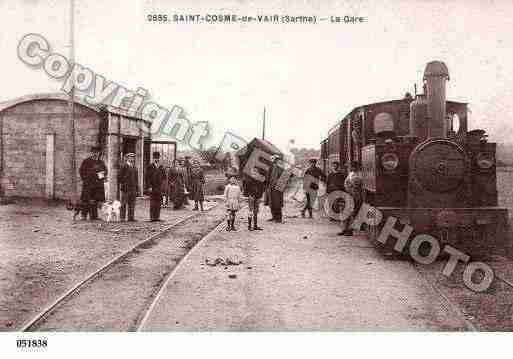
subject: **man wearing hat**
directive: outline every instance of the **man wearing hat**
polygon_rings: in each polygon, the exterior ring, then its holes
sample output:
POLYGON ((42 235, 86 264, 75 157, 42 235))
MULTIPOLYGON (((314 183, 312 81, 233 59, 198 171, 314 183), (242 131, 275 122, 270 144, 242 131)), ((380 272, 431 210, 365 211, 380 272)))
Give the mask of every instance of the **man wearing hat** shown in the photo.
MULTIPOLYGON (((341 167, 340 162, 334 161, 332 164, 332 171, 328 174, 327 178, 327 182, 326 195, 330 195, 332 193, 336 191, 344 191, 344 182, 348 174, 344 167, 341 167)), ((338 198, 335 202, 331 204, 331 210, 335 212, 335 213, 339 213, 341 207, 342 207, 343 203, 342 199, 338 198)), ((336 220, 330 217, 331 222, 336 220)))
POLYGON ((160 212, 162 201, 162 185, 166 177, 165 169, 160 163, 160 152, 153 152, 153 163, 148 166, 146 173, 146 180, 149 188, 150 194, 150 221, 160 221, 160 212))
POLYGON ((126 162, 120 169, 118 176, 118 183, 120 190, 120 200, 121 204, 120 213, 120 217, 121 221, 125 221, 128 207, 128 221, 135 221, 134 217, 137 192, 138 188, 138 171, 135 165, 135 153, 128 153, 126 156, 126 162))
POLYGON ((279 160, 279 156, 274 155, 270 157, 273 162, 268 181, 268 187, 266 193, 266 204, 270 207, 272 218, 268 221, 273 221, 278 223, 282 223, 283 219, 282 213, 282 209, 284 201, 283 191, 277 187, 278 182, 283 171, 283 169, 278 165, 279 160))
POLYGON ((354 202, 354 208, 349 218, 346 219, 341 222, 342 230, 338 235, 349 236, 353 236, 353 231, 350 227, 353 220, 359 211, 359 209, 363 202, 363 182, 360 171, 362 166, 357 162, 352 162, 350 165, 350 171, 344 183, 344 187, 346 192, 350 194, 353 198, 354 202))
POLYGON ((317 192, 319 188, 319 181, 321 180, 325 182, 326 178, 324 174, 320 168, 316 166, 317 162, 317 158, 310 158, 309 161, 309 166, 305 172, 303 180, 303 190, 305 191, 306 201, 305 205, 301 212, 302 217, 305 217, 305 213, 308 209, 310 219, 313 218, 312 206, 315 201, 317 197, 317 192))
POLYGON ((92 221, 98 219, 98 204, 105 201, 105 192, 104 183, 107 177, 107 169, 104 162, 100 159, 101 147, 97 146, 91 147, 90 156, 83 161, 80 167, 79 171, 83 184, 81 197, 82 215, 82 219, 86 219, 88 213, 92 221))

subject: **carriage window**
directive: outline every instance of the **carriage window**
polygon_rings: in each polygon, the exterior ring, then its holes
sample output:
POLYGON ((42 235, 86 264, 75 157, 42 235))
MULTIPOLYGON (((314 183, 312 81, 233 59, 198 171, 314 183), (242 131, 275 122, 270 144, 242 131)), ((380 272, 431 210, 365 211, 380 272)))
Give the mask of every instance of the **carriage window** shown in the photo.
POLYGON ((383 112, 378 114, 377 114, 374 119, 374 133, 376 134, 387 131, 394 131, 394 124, 393 117, 389 113, 383 112))
POLYGON ((451 116, 451 120, 449 128, 451 128, 454 133, 458 133, 460 128, 460 119, 458 115, 456 113, 451 116))

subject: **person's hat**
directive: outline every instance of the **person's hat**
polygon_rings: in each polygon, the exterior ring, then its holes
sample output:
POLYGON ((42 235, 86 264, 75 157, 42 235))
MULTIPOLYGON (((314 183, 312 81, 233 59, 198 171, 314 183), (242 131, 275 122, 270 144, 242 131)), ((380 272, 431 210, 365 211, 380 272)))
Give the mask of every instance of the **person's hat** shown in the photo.
POLYGON ((317 158, 313 158, 313 157, 309 159, 308 162, 313 163, 317 163, 317 158))
POLYGON ((92 152, 99 152, 101 151, 101 147, 99 146, 95 146, 97 145, 93 146, 92 146, 90 150, 92 152))
POLYGON ((126 156, 128 158, 134 158, 136 156, 135 153, 127 153, 126 156))
POLYGON ((153 152, 153 158, 156 159, 160 159, 160 152, 153 152))

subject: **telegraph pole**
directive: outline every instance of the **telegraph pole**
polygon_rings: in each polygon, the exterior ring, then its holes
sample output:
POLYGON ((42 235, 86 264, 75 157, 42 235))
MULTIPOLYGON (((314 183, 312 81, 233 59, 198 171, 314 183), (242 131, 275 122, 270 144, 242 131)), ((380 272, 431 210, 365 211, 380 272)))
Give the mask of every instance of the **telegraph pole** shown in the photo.
POLYGON ((266 109, 264 105, 263 114, 263 119, 262 134, 262 138, 264 141, 265 137, 265 133, 266 119, 265 114, 266 116, 266 109))
MULTIPOLYGON (((76 151, 75 128, 75 122, 74 99, 74 79, 72 75, 71 81, 73 81, 69 98, 68 104, 70 125, 71 145, 72 146, 71 153, 71 179, 73 201, 77 198, 77 190, 76 159, 76 151)), ((70 39, 70 61, 72 67, 75 63, 74 40, 74 6, 75 8, 74 0, 70 0, 70 31, 69 35, 70 39)))

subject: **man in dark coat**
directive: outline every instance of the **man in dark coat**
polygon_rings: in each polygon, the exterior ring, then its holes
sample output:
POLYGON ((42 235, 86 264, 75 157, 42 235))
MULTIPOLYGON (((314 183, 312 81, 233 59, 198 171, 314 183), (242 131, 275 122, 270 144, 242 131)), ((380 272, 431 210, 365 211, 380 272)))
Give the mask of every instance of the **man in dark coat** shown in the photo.
MULTIPOLYGON (((327 178, 327 183, 326 194, 328 195, 335 191, 344 191, 344 182, 348 174, 347 171, 343 170, 340 166, 339 162, 335 161, 332 165, 332 170, 329 174, 327 178)), ((337 214, 342 206, 341 199, 337 199, 332 205, 331 210, 337 214)), ((334 221, 335 219, 330 217, 330 219, 334 221)))
POLYGON ((353 231, 350 227, 351 224, 358 212, 363 202, 363 180, 361 174, 361 169, 360 164, 356 162, 352 162, 349 173, 345 180, 344 185, 345 191, 351 195, 354 201, 354 208, 352 213, 349 218, 345 219, 341 224, 343 229, 343 231, 337 234, 341 235, 348 236, 353 236, 353 231))
POLYGON ((135 153, 128 153, 126 156, 126 162, 120 169, 118 176, 118 182, 120 189, 120 200, 121 204, 120 213, 120 218, 123 222, 126 218, 127 206, 128 208, 128 221, 135 221, 134 215, 135 213, 135 208, 139 177, 137 168, 135 165, 135 153))
POLYGON ((312 206, 315 201, 317 197, 317 191, 319 188, 319 180, 326 181, 326 177, 320 168, 316 166, 317 160, 313 158, 309 160, 310 166, 305 172, 303 182, 303 190, 305 191, 306 201, 305 205, 301 212, 302 217, 305 217, 305 213, 308 209, 310 219, 313 218, 312 206))
POLYGON ((245 194, 248 198, 248 230, 262 230, 262 228, 258 226, 258 216, 260 201, 265 189, 265 185, 263 181, 260 181, 253 177, 258 177, 259 174, 257 169, 253 166, 252 171, 253 176, 244 176, 243 186, 245 194), (253 222, 253 228, 252 225, 252 220, 253 222))
POLYGON ((328 194, 337 190, 344 191, 344 182, 348 174, 348 173, 341 168, 339 162, 335 161, 332 165, 332 170, 329 174, 327 178, 327 186, 326 191, 328 194))
POLYGON ((104 183, 107 177, 107 169, 104 163, 100 158, 101 147, 97 146, 92 146, 90 156, 82 162, 79 171, 83 184, 81 197, 82 209, 82 218, 86 219, 88 213, 92 221, 98 219, 98 204, 105 201, 105 192, 104 183))
POLYGON ((146 180, 149 187, 150 195, 150 221, 154 222, 156 221, 160 221, 160 213, 162 201, 162 185, 166 177, 164 167, 160 163, 160 152, 154 152, 153 155, 154 163, 150 164, 147 169, 146 176, 146 180))
POLYGON ((273 165, 270 174, 268 182, 266 204, 267 202, 271 210, 272 217, 269 221, 274 221, 282 224, 283 219, 282 214, 282 209, 284 201, 283 191, 277 187, 278 182, 283 170, 278 164, 279 158, 278 156, 273 156, 273 165))

